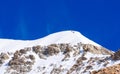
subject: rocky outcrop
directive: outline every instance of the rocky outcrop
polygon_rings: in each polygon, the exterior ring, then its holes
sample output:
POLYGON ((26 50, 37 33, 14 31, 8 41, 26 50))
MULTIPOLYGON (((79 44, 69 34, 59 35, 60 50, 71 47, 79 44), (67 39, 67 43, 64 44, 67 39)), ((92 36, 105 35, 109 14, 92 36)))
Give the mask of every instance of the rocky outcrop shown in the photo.
POLYGON ((112 59, 115 60, 120 60, 120 49, 112 55, 111 56, 112 59))
POLYGON ((8 61, 9 57, 7 53, 1 53, 0 56, 0 67, 7 59, 8 61))
POLYGON ((120 74, 120 64, 116 64, 118 65, 112 65, 114 66, 107 67, 103 69, 101 69, 97 71, 92 71, 91 74, 120 74))
POLYGON ((83 47, 84 51, 90 52, 96 54, 111 55, 113 54, 113 52, 109 50, 102 47, 98 47, 90 44, 83 44, 83 47))
POLYGON ((1 55, 1 59, 8 60, 6 59, 10 59, 9 58, 8 54, 4 53, 1 53, 0 57, 1 55))
POLYGON ((32 48, 33 50, 36 54, 41 52, 42 51, 42 47, 39 45, 37 46, 33 46, 32 48))
POLYGON ((60 51, 61 50, 57 47, 55 47, 50 45, 48 46, 47 47, 44 52, 48 54, 48 55, 52 55, 51 56, 59 53, 60 51))
MULTIPOLYGON (((64 74, 62 73, 69 74, 82 74, 87 73, 89 74, 90 72, 94 67, 94 66, 98 65, 102 66, 101 65, 105 67, 108 66, 109 62, 108 60, 112 57, 108 56, 109 57, 105 56, 108 55, 113 55, 113 52, 110 51, 102 47, 98 47, 90 44, 86 44, 78 43, 77 45, 73 45, 66 43, 63 43, 59 44, 51 44, 46 46, 36 45, 38 46, 28 47, 15 51, 13 54, 9 53, 10 54, 1 53, 0 56, 0 63, 2 63, 2 65, 5 61, 6 60, 9 59, 8 66, 7 69, 6 73, 9 74, 26 74, 32 71, 33 65, 35 65, 35 62, 37 62, 38 66, 35 70, 41 74, 47 73, 52 74, 64 74), (91 56, 91 54, 98 55, 96 54, 102 55, 105 55, 103 58, 101 55, 100 58, 99 56, 93 57, 95 56, 91 56), (51 63, 46 65, 41 64, 47 61, 48 64, 50 60, 51 63), (12 59, 10 56, 10 59, 9 58, 9 55, 12 55, 12 59), (56 58, 56 56, 59 57, 60 55, 60 59, 58 58, 56 58), (53 63, 50 59, 51 57, 53 61, 53 63), (39 65, 38 61, 40 61, 40 65, 39 65), (90 53, 90 57, 89 55, 90 53), (36 59, 37 57, 37 61, 36 59), (56 59, 58 60, 55 60, 56 59)), ((93 74, 98 71, 94 71, 90 73, 94 73, 93 74)), ((116 58, 119 56, 114 55, 116 58)), ((119 55, 119 52, 115 53, 119 55)))
POLYGON ((28 55, 25 53, 29 52, 25 49, 21 49, 21 50, 15 52, 13 57, 12 58, 9 62, 8 64, 9 66, 7 70, 8 73, 15 73, 13 74, 23 73, 23 74, 32 70, 32 65, 34 65, 35 59, 34 55, 30 55, 32 54, 28 55))

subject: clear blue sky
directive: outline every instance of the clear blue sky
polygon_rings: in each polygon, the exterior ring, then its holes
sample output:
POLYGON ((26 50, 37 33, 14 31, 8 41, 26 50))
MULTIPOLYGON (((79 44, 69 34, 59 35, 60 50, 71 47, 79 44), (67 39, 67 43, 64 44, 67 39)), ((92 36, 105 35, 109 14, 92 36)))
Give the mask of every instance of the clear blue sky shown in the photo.
POLYGON ((100 44, 112 50, 118 50, 116 49, 120 48, 120 1, 118 0, 0 0, 0 38, 20 39, 25 39, 23 40, 30 39, 28 40, 40 38, 45 36, 51 33, 64 30, 75 30, 80 32, 87 37, 100 44))

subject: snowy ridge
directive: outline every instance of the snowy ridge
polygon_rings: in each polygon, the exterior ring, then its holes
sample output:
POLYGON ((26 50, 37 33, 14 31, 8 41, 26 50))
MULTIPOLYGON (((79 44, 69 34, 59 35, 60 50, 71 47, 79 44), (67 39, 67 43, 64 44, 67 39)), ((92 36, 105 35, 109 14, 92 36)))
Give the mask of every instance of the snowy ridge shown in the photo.
MULTIPOLYGON (((102 47, 102 46, 87 38, 80 33, 76 31, 61 31, 63 32, 59 32, 51 34, 43 38, 42 38, 35 40, 28 41, 18 40, 0 39, 1 43, 0 50, 0 68, 1 74, 99 74, 97 71, 110 66, 120 64, 119 52, 117 52, 115 53, 102 47)), ((105 73, 108 74, 110 73, 105 73)), ((120 73, 115 73, 118 74, 120 73)))
POLYGON ((71 43, 71 44, 75 44, 81 42, 85 44, 92 44, 96 46, 100 46, 100 45, 87 38, 80 33, 76 31, 62 31, 62 32, 57 32, 57 33, 54 33, 47 36, 48 36, 41 39, 38 39, 38 41, 40 41, 41 43, 40 45, 43 44, 43 45, 46 45, 46 44, 48 45, 48 44, 54 44, 54 43, 71 43), (47 41, 45 42, 45 41, 47 41), (46 43, 47 42, 47 43, 46 43))
POLYGON ((51 34, 43 38, 42 38, 35 40, 25 40, 27 41, 20 40, 16 40, 4 39, 0 39, 1 44, 0 47, 0 51, 1 49, 0 53, 2 51, 8 51, 6 50, 12 51, 20 49, 27 47, 29 47, 37 45, 47 45, 57 43, 68 43, 73 44, 73 45, 82 42, 80 43, 88 44, 92 44, 96 46, 100 46, 100 45, 92 41, 85 37, 80 33, 76 31, 61 31, 63 32, 59 32, 51 34))

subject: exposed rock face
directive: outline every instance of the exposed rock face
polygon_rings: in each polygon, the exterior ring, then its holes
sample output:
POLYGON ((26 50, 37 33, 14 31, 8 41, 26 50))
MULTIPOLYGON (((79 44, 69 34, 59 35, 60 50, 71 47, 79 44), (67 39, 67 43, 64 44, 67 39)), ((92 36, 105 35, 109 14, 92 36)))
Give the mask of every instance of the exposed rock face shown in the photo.
POLYGON ((120 49, 111 56, 113 60, 120 60, 120 49))
POLYGON ((42 50, 41 46, 35 46, 33 47, 32 48, 35 53, 40 53, 42 50))
POLYGON ((0 56, 0 67, 7 59, 8 61, 9 57, 7 53, 1 53, 0 56))
POLYGON ((1 55, 1 59, 8 60, 6 59, 10 59, 9 58, 8 54, 4 53, 1 53, 0 57, 1 55))
POLYGON ((33 64, 34 66, 34 62, 35 58, 33 54, 32 56, 31 54, 27 56, 25 56, 27 52, 27 50, 26 49, 22 49, 20 50, 15 52, 13 57, 12 58, 9 62, 9 64, 8 62, 9 68, 7 70, 8 73, 12 73, 16 74, 19 73, 17 74, 22 73, 23 73, 23 74, 27 72, 31 71, 32 67, 33 64), (27 58, 28 57, 30 58, 27 58))
POLYGON ((53 56, 51 55, 58 54, 60 51, 61 50, 57 47, 55 47, 50 45, 48 46, 47 46, 46 50, 43 52, 48 53, 46 54, 53 56))
POLYGON ((86 51, 88 51, 95 54, 105 54, 112 55, 113 53, 109 50, 106 49, 102 47, 98 47, 90 44, 83 44, 83 49, 86 51))
POLYGON ((35 60, 35 59, 34 55, 29 55, 29 57, 31 60, 35 60))
POLYGON ((97 71, 92 71, 92 73, 90 74, 120 74, 120 64, 116 64, 118 65, 114 65, 103 69, 101 69, 97 71))
MULTIPOLYGON (((2 65, 5 61, 9 59, 8 65, 8 66, 5 73, 10 74, 26 74, 32 71, 36 73, 43 74, 86 74, 84 73, 91 74, 104 74, 103 70, 102 69, 99 71, 95 71, 93 70, 97 67, 94 66, 100 66, 107 67, 109 65, 111 57, 110 55, 113 55, 113 52, 110 51, 102 47, 98 47, 90 44, 85 44, 79 43, 76 45, 72 45, 63 43, 61 44, 51 44, 47 46, 43 46, 39 45, 18 50, 12 54, 11 53, 12 57, 10 60, 9 57, 9 55, 4 53, 1 53, 0 58, 0 64, 2 65), (33 69, 33 67, 36 63, 37 61, 37 68, 33 69), (46 64, 48 65, 45 65, 46 64), (103 72, 100 72, 101 71, 103 72)), ((119 52, 116 52, 116 54, 114 53, 114 58, 118 58, 119 52)), ((116 71, 117 71, 117 68, 113 68, 116 69, 111 72, 116 71)), ((110 73, 106 73, 107 71, 105 70, 105 73, 108 74, 110 73)))

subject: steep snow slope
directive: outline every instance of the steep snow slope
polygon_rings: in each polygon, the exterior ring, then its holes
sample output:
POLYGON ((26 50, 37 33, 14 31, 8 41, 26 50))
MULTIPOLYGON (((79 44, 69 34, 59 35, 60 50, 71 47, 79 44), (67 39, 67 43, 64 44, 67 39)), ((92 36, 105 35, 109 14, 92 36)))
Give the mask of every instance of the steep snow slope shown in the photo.
POLYGON ((85 37, 80 33, 76 31, 61 31, 63 32, 59 32, 51 34, 43 38, 42 38, 35 40, 30 40, 32 41, 28 40, 25 41, 21 40, 14 40, 4 39, 0 39, 1 44, 0 45, 0 51, 1 49, 0 53, 1 51, 5 51, 3 52, 10 50, 8 51, 13 51, 19 49, 23 49, 21 48, 28 47, 38 45, 47 45, 57 43, 66 43, 75 44, 81 42, 85 44, 92 44, 96 46, 100 46, 100 45, 92 41, 85 37))

